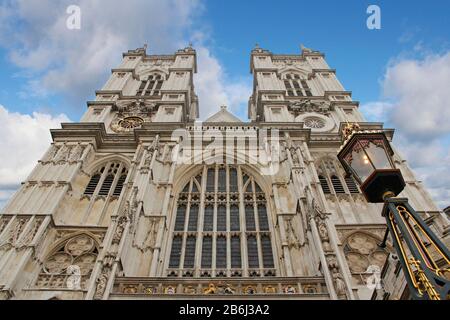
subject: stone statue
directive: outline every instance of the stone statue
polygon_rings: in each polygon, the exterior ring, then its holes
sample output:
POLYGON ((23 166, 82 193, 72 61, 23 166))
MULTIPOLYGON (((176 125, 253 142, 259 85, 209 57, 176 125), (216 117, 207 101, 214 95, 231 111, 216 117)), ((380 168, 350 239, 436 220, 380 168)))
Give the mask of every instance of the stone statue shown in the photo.
POLYGON ((97 280, 97 284, 96 289, 94 296, 94 299, 99 300, 101 300, 103 297, 106 287, 108 280, 109 274, 109 270, 107 267, 106 269, 104 268, 103 272, 97 280))
POLYGON ((340 272, 334 272, 333 275, 333 279, 335 287, 336 292, 338 296, 345 296, 346 288, 346 286, 342 276, 340 272))
POLYGON ((118 223, 113 237, 112 242, 114 244, 119 244, 121 240, 125 227, 126 224, 128 220, 126 216, 122 216, 118 219, 118 223))
POLYGON ((297 149, 295 147, 291 147, 290 150, 292 158, 293 163, 295 164, 299 164, 300 162, 300 160, 297 153, 297 149))
POLYGON ((73 148, 72 149, 69 158, 69 162, 74 162, 80 160, 81 157, 84 149, 82 145, 79 143, 73 148))
POLYGON ((56 163, 66 161, 70 152, 70 148, 65 144, 64 144, 60 147, 59 151, 54 158, 54 162, 56 163))

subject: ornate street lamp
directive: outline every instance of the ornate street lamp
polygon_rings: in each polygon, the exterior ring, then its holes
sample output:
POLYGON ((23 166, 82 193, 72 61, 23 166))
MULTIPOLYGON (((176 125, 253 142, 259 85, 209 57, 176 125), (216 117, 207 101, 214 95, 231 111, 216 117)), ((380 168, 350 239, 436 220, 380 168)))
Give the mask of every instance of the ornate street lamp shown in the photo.
POLYGON ((394 153, 383 131, 362 131, 357 124, 349 124, 343 129, 344 142, 338 155, 339 160, 348 174, 353 175, 360 185, 362 191, 368 202, 375 203, 385 202, 382 213, 386 220, 388 229, 392 236, 394 246, 400 259, 403 270, 413 299, 428 300, 443 300, 450 299, 450 253, 448 249, 439 239, 408 203, 408 198, 395 198, 406 186, 400 170, 395 167, 392 157, 394 153))

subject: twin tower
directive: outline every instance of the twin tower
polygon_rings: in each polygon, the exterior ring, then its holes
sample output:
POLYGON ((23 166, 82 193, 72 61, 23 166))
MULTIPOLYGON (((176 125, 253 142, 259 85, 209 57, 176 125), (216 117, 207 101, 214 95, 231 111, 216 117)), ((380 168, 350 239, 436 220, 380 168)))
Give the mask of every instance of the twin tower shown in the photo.
MULTIPOLYGON (((251 52, 250 69, 253 76, 253 91, 248 104, 248 122, 243 122, 224 108, 199 125, 199 101, 195 92, 193 76, 197 71, 196 52, 191 46, 170 55, 148 55, 145 47, 128 51, 105 85, 88 104, 87 110, 79 123, 63 123, 61 129, 50 130, 54 142, 0 214, 0 299, 161 299, 172 298, 195 299, 235 299, 260 297, 275 299, 376 299, 405 297, 405 283, 400 273, 388 273, 395 268, 396 262, 390 242, 384 249, 379 246, 386 229, 380 206, 367 203, 354 180, 346 176, 336 156, 341 145, 341 129, 346 122, 357 122, 365 130, 384 130, 391 140, 395 130, 383 128, 383 124, 366 122, 358 109, 358 104, 342 86, 320 52, 303 48, 301 54, 274 54, 257 46, 251 52), (211 136, 239 130, 243 142, 230 150, 223 145, 210 146, 217 140, 211 136), (394 278, 381 288, 367 285, 375 269, 394 278), (177 161, 177 156, 190 148, 185 142, 193 138, 190 161, 177 161), (249 131, 259 143, 256 150, 246 138, 249 131), (262 169, 275 164, 277 168, 269 174, 262 169), (251 152, 258 152, 257 161, 252 161, 251 152), (173 132, 185 132, 175 138, 173 132)), ((394 158, 407 183, 403 194, 448 244, 447 221, 400 155, 396 153, 394 158)))

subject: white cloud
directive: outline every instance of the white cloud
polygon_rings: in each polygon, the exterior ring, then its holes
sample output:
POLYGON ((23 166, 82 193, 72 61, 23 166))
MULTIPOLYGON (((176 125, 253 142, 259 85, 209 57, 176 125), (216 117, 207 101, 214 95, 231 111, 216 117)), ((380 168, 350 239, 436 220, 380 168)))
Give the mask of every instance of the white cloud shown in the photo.
POLYGON ((85 0, 74 1, 70 0, 59 1, 45 0, 20 0, 16 1, 7 1, 0 5, 0 43, 9 50, 11 60, 19 67, 35 71, 34 76, 39 76, 41 85, 45 88, 39 92, 47 91, 61 93, 75 99, 85 99, 104 83, 111 69, 120 62, 122 52, 139 47, 149 41, 150 50, 160 52, 171 52, 177 49, 180 43, 187 44, 185 32, 190 28, 193 18, 202 8, 199 0, 170 0, 166 1, 152 0, 141 1, 137 0, 129 0, 125 3, 120 0, 97 1, 85 0), (66 21, 69 16, 66 12, 66 8, 73 3, 81 8, 81 30, 69 30, 66 26, 66 21))
MULTIPOLYGON (((248 80, 231 81, 222 65, 205 44, 209 37, 209 32, 197 28, 193 30, 192 25, 203 9, 202 0, 145 0, 128 0, 126 3, 120 0, 95 1, 87 0, 64 0, 60 1, 46 0, 8 0, 0 2, 0 45, 6 49, 12 62, 23 70, 20 73, 28 82, 25 88, 18 88, 18 93, 25 98, 39 97, 44 98, 51 94, 55 93, 81 106, 85 106, 85 100, 104 84, 110 73, 110 69, 115 67, 121 62, 121 53, 141 46, 145 43, 149 44, 148 53, 170 53, 185 46, 191 40, 196 44, 199 72, 195 77, 195 87, 199 97, 201 118, 204 119, 219 109, 222 104, 228 105, 232 111, 244 113, 239 108, 245 108, 248 98, 251 93, 251 85, 248 80), (66 8, 73 3, 81 8, 81 30, 66 29, 66 8)), ((29 115, 11 112, 0 106, 0 119, 4 125, 0 129, 2 139, 0 143, 2 162, 0 170, 0 208, 13 192, 20 182, 25 179, 49 145, 50 139, 49 128, 58 127, 60 122, 69 121, 65 115, 54 117, 40 112, 29 115)))
POLYGON ((377 101, 373 102, 370 102, 363 105, 361 105, 360 110, 365 116, 367 120, 377 122, 382 122, 387 119, 388 116, 394 106, 391 102, 383 101, 377 101))
POLYGON ((0 43, 8 49, 12 61, 18 66, 32 72, 33 77, 28 86, 36 96, 42 97, 50 93, 60 93, 74 102, 83 105, 85 100, 104 84, 112 68, 120 64, 122 52, 139 47, 148 41, 150 53, 170 53, 186 45, 191 39, 197 46, 199 72, 196 76, 195 86, 200 100, 200 112, 203 119, 219 109, 219 105, 226 104, 233 111, 244 108, 251 93, 251 84, 244 80, 231 81, 217 59, 204 44, 209 39, 209 32, 198 28, 191 28, 195 20, 203 10, 202 0, 170 0, 166 1, 154 0, 130 0, 125 3, 120 0, 97 1, 85 0, 74 1, 70 0, 59 1, 45 0, 20 0, 4 2, 0 7, 0 43), (81 30, 66 29, 66 7, 72 4, 78 5, 81 9, 81 30), (14 28, 19 22, 22 27, 14 28))
POLYGON ((422 60, 403 60, 394 62, 387 70, 383 84, 384 94, 388 97, 396 100, 397 102, 391 113, 391 119, 397 126, 401 130, 405 133, 419 139, 428 139, 438 137, 443 134, 450 133, 450 109, 448 103, 450 100, 450 92, 449 88, 450 78, 450 51, 446 54, 441 56, 435 55, 431 55, 422 60))
POLYGON ((54 128, 59 128, 61 122, 68 122, 70 121, 66 115, 62 114, 55 116, 47 114, 35 112, 31 115, 28 115, 10 111, 0 104, 0 123, 3 123, 0 127, 0 135, 2 138, 0 141, 0 158, 2 159, 0 170, 0 208, 11 195, 18 186, 20 181, 24 181, 33 168, 48 148, 51 141, 49 129, 54 128))
POLYGON ((230 112, 241 113, 247 103, 252 91, 251 84, 244 79, 233 82, 229 80, 218 60, 212 56, 210 52, 206 47, 200 46, 197 50, 199 68, 194 80, 196 89, 200 102, 200 118, 204 120, 219 110, 220 105, 228 105, 230 112))
POLYGON ((450 91, 448 87, 450 80, 450 51, 442 55, 428 55, 423 59, 416 60, 408 59, 395 59, 389 65, 382 83, 384 97, 389 100, 370 102, 361 106, 361 110, 370 121, 382 121, 387 120, 387 125, 396 128, 395 144, 413 169, 418 179, 424 181, 425 185, 441 208, 450 205, 450 149, 450 109, 448 103, 450 99, 450 91))

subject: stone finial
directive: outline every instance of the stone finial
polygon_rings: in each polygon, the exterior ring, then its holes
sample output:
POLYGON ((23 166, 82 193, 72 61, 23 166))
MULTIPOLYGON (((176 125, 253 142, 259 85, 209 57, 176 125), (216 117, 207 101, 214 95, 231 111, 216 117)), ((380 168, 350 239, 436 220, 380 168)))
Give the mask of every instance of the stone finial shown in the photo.
POLYGON ((312 52, 312 50, 311 49, 306 47, 302 44, 301 43, 301 47, 300 45, 302 51, 305 52, 312 52))
POLYGON ((226 105, 222 105, 220 108, 221 110, 226 111, 227 110, 227 106, 226 105))

